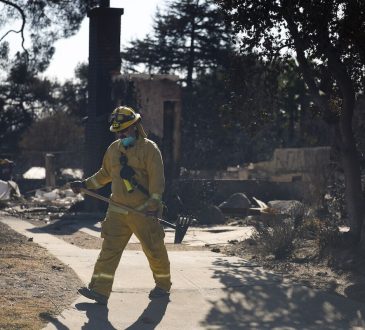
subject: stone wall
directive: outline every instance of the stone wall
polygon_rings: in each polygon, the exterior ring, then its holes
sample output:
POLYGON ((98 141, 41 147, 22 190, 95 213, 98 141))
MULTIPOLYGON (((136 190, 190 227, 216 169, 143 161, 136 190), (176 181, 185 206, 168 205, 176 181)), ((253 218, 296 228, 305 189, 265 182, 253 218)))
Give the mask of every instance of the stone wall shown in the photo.
POLYGON ((215 178, 220 179, 230 179, 245 180, 256 179, 277 182, 288 182, 297 181, 312 182, 314 175, 316 178, 321 170, 326 171, 327 166, 330 164, 330 147, 316 147, 314 148, 285 148, 275 149, 271 160, 256 163, 252 163, 244 167, 230 167, 225 171, 221 171, 216 174, 215 178))
POLYGON ((269 172, 273 174, 277 174, 295 172, 311 172, 316 170, 321 167, 328 165, 330 161, 330 147, 317 147, 313 148, 291 148, 275 149, 272 160, 268 162, 263 162, 261 166, 258 162, 257 167, 265 169, 269 172))

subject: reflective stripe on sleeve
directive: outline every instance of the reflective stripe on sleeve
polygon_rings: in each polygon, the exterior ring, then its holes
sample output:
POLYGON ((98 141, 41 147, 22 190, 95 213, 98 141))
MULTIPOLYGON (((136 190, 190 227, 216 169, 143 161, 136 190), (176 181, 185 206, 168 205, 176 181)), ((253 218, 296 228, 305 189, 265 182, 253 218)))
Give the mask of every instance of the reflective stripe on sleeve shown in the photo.
POLYGON ((99 184, 95 177, 93 177, 89 179, 89 183, 95 188, 93 189, 97 189, 103 187, 103 185, 99 184))
POLYGON ((152 193, 150 197, 151 198, 157 200, 159 200, 160 201, 162 197, 161 195, 156 193, 152 193))

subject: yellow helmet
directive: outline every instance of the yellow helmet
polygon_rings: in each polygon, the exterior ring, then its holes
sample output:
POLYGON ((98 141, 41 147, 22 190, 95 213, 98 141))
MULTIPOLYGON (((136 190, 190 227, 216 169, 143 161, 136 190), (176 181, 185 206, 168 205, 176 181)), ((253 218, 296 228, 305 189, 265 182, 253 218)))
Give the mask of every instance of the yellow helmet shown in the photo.
POLYGON ((112 113, 109 121, 111 125, 110 127, 110 131, 112 132, 116 132, 121 131, 126 129, 140 120, 141 118, 140 114, 136 113, 132 108, 125 106, 118 106, 112 113))

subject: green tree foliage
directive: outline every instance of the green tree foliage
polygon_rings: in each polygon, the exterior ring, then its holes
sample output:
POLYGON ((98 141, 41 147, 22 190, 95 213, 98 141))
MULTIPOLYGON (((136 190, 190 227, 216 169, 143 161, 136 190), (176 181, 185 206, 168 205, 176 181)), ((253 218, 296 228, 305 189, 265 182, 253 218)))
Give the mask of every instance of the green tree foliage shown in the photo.
POLYGON ((233 45, 230 24, 224 24, 220 10, 209 1, 185 1, 171 1, 163 13, 157 11, 153 33, 140 40, 134 40, 122 54, 125 68, 137 71, 141 63, 149 73, 174 73, 183 74, 186 84, 184 89, 183 104, 182 167, 203 169, 224 168, 228 165, 235 165, 250 161, 267 159, 275 147, 284 146, 294 146, 316 144, 315 134, 304 135, 300 128, 313 120, 303 115, 308 106, 304 101, 307 93, 301 79, 297 77, 293 80, 293 66, 286 65, 281 61, 271 63, 263 61, 253 54, 237 55, 233 45), (190 157, 194 153, 195 157, 190 157))
POLYGON ((75 75, 74 79, 66 81, 66 82, 59 86, 58 91, 59 89, 59 104, 62 108, 64 112, 79 118, 84 118, 87 114, 87 102, 88 96, 87 92, 88 80, 88 65, 84 63, 78 65, 75 70, 75 75))
POLYGON ((277 136, 277 130, 272 130, 276 120, 272 113, 278 112, 278 105, 276 101, 278 91, 277 74, 274 70, 270 71, 252 56, 237 56, 232 53, 226 67, 215 70, 208 74, 197 77, 194 83, 194 87, 190 97, 186 95, 184 99, 191 102, 184 107, 183 120, 183 137, 184 142, 182 154, 189 155, 185 166, 190 168, 223 169, 230 165, 241 165, 246 162, 259 160, 271 153, 274 146, 282 143, 277 136), (270 84, 270 90, 265 86, 270 84), (269 84, 272 79, 273 83, 269 84))
POLYGON ((57 112, 34 121, 25 131, 20 142, 20 146, 23 156, 34 165, 42 166, 44 162, 44 155, 49 152, 53 152, 58 158, 58 165, 61 166, 69 165, 67 166, 78 165, 74 162, 80 161, 83 148, 84 136, 83 127, 79 125, 78 119, 75 117, 63 112, 57 112))
POLYGON ((169 2, 165 11, 158 11, 155 18, 153 33, 140 40, 133 40, 127 48, 122 53, 123 64, 126 69, 138 70, 138 64, 144 64, 149 73, 178 73, 182 74, 187 85, 191 87, 194 76, 204 74, 215 68, 226 64, 227 55, 232 51, 232 44, 229 35, 230 28, 224 23, 223 17, 215 4, 210 0, 175 0, 169 2))
POLYGON ((50 111, 55 105, 56 101, 53 92, 53 83, 46 79, 34 77, 32 73, 27 70, 27 65, 20 62, 10 70, 8 77, 0 86, 0 143, 2 152, 11 152, 16 149, 20 134, 19 133, 24 131, 40 113, 50 111))
POLYGON ((365 245, 365 227, 363 223, 364 213, 359 160, 352 128, 352 120, 356 102, 364 87, 363 71, 364 67, 364 54, 365 34, 363 33, 365 25, 365 2, 357 0, 334 0, 307 1, 297 0, 293 1, 285 0, 274 1, 258 0, 217 0, 227 17, 228 21, 232 23, 243 53, 254 51, 267 60, 273 60, 278 57, 290 58, 295 55, 300 70, 316 108, 327 122, 333 124, 337 131, 336 135, 346 179, 346 199, 349 218, 350 232, 357 242, 362 235, 362 241, 365 245))
POLYGON ((51 81, 45 78, 34 77, 26 71, 26 65, 22 64, 17 68, 13 68, 9 77, 0 88, 0 100, 7 99, 7 102, 0 103, 0 152, 5 153, 15 153, 22 135, 27 134, 27 129, 38 119, 47 117, 62 113, 69 115, 78 119, 80 125, 80 120, 86 116, 87 98, 87 65, 83 64, 78 66, 75 71, 75 79, 61 84, 55 81, 51 81))
MULTIPOLYGON (((194 86, 190 100, 192 107, 185 106, 183 116, 183 132, 184 142, 182 155, 190 155, 183 166, 192 168, 224 168, 249 162, 255 162, 269 159, 274 149, 280 147, 294 147, 327 145, 330 141, 330 136, 326 125, 309 107, 307 100, 307 91, 302 80, 296 74, 296 69, 292 64, 279 61, 270 63, 260 60, 257 56, 251 55, 244 56, 232 53, 226 67, 215 70, 208 74, 197 77, 194 82, 194 86)), ((189 100, 189 95, 184 95, 184 100, 189 100)))
POLYGON ((9 0, 0 0, 1 11, 0 12, 0 27, 4 35, 0 35, 0 41, 1 59, 5 61, 8 54, 9 46, 7 36, 12 33, 17 33, 21 42, 23 53, 19 50, 18 54, 23 60, 27 62, 31 70, 42 72, 46 69, 54 53, 54 46, 55 41, 72 36, 78 31, 82 21, 93 2, 80 0, 73 1, 43 0, 32 1, 22 0, 13 1, 9 0), (26 47, 25 44, 30 45, 26 47))
POLYGON ((14 1, 0 0, 0 66, 2 82, 0 86, 0 152, 12 153, 16 151, 21 132, 28 128, 34 119, 41 115, 50 114, 57 110, 65 110, 65 106, 70 106, 68 112, 84 115, 86 98, 84 74, 85 69, 80 68, 78 81, 72 87, 72 83, 67 83, 63 86, 56 82, 52 82, 44 78, 39 78, 38 74, 44 71, 49 64, 54 52, 54 43, 61 38, 66 38, 78 32, 82 19, 86 16, 87 9, 94 5, 96 1, 68 1, 46 0, 29 1, 23 0, 14 1), (9 56, 12 45, 8 41, 8 36, 14 33, 18 34, 22 46, 13 57, 9 56))

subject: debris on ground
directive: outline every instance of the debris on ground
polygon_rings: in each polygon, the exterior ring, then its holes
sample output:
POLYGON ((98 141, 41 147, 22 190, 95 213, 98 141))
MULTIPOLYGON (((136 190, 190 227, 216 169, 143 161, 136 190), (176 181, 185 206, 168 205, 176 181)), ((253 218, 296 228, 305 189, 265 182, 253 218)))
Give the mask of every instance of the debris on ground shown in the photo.
POLYGON ((45 179, 46 175, 46 171, 44 167, 31 167, 23 174, 23 178, 26 179, 45 179))
POLYGON ((0 180, 0 200, 4 201, 9 200, 13 197, 19 197, 21 196, 20 191, 18 186, 15 181, 10 180, 6 181, 0 180))
POLYGON ((83 178, 84 174, 83 170, 81 169, 67 168, 63 168, 65 169, 61 169, 61 173, 62 177, 63 177, 68 180, 79 180, 83 178))
POLYGON ((28 194, 23 197, 21 203, 15 199, 10 200, 4 205, 3 210, 10 215, 28 219, 38 219, 44 222, 48 222, 53 219, 60 218, 67 212, 68 212, 71 206, 84 200, 84 197, 80 194, 76 194, 66 186, 54 189, 36 189, 32 195, 28 194))

